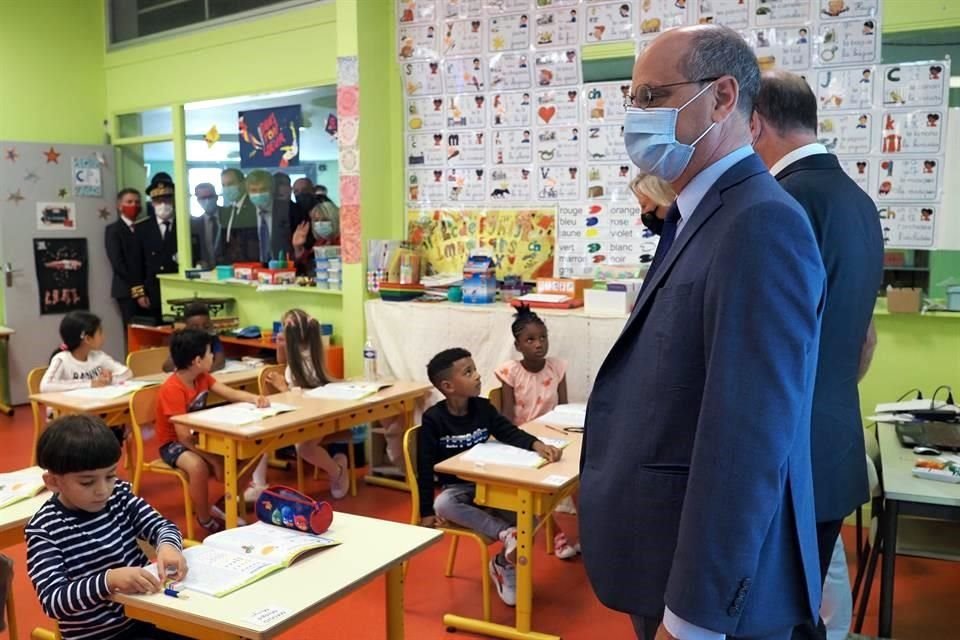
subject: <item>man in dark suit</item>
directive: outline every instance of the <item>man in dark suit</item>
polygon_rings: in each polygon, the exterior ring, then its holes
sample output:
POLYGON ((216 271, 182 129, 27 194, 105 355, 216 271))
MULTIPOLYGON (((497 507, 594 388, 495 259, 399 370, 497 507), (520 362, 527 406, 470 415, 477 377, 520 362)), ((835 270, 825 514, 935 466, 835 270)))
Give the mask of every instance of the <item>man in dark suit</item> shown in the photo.
POLYGON ((117 197, 118 219, 105 228, 105 248, 113 270, 111 286, 111 296, 118 302, 124 326, 128 325, 133 317, 138 313, 145 313, 150 307, 150 302, 143 285, 143 262, 138 240, 135 234, 135 226, 142 209, 140 193, 136 190, 127 188, 120 191, 117 197))
POLYGON ((148 218, 136 226, 136 235, 144 263, 144 286, 151 305, 147 313, 158 324, 162 318, 161 288, 157 275, 178 273, 178 258, 175 215, 173 202, 174 190, 172 183, 160 182, 155 185, 149 194, 154 210, 154 216, 148 218))
POLYGON ((221 209, 217 203, 218 197, 214 186, 209 183, 200 183, 195 188, 195 197, 205 213, 198 218, 191 218, 191 232, 193 255, 194 261, 207 269, 211 269, 222 262, 223 256, 223 231, 220 217, 221 209))
POLYGON ((228 168, 221 173, 223 204, 221 222, 223 229, 225 262, 259 262, 259 247, 257 231, 257 216, 256 209, 250 201, 247 193, 245 176, 238 168, 228 168))
MULTIPOLYGON (((821 582, 825 576, 844 517, 869 499, 863 433, 857 384, 862 351, 873 348, 867 338, 883 269, 883 240, 875 204, 842 169, 837 159, 817 142, 817 99, 802 77, 782 71, 764 73, 751 122, 754 147, 781 186, 803 206, 813 227, 827 275, 828 298, 823 314, 811 428, 813 474, 821 582)), ((826 638, 826 630, 808 622, 795 630, 794 638, 826 638)))
POLYGON ((760 80, 756 57, 738 33, 726 27, 701 25, 665 31, 644 50, 635 66, 625 128, 626 151, 641 171, 669 180, 679 196, 666 217, 656 255, 630 319, 599 371, 589 400, 581 463, 580 531, 586 570, 596 593, 605 605, 630 614, 639 639, 714 638, 787 639, 796 623, 816 617, 820 595, 810 458, 809 428, 825 276, 813 232, 802 208, 778 186, 750 146, 749 121, 760 80))
POLYGON ((288 198, 278 198, 274 196, 273 178, 267 171, 255 170, 249 173, 246 180, 248 197, 256 210, 258 247, 258 262, 265 263, 272 259, 277 259, 280 254, 284 254, 291 259, 293 254, 292 244, 291 207, 292 201, 288 198))

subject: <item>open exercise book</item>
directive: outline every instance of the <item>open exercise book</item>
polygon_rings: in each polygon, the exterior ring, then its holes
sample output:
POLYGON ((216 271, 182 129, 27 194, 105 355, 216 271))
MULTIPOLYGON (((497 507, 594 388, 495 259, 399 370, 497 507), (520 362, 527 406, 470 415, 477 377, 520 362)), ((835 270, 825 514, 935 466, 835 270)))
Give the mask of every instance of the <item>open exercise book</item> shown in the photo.
POLYGON ((578 427, 582 429, 584 427, 586 415, 586 405, 581 403, 571 403, 567 404, 559 405, 549 412, 532 421, 562 427, 578 427))
POLYGON ((45 487, 42 477, 43 471, 38 467, 31 467, 13 472, 0 474, 0 509, 36 495, 45 487))
POLYGON ((222 597, 291 565, 294 561, 311 552, 340 544, 338 540, 283 528, 262 522, 257 522, 252 525, 230 529, 208 536, 201 545, 186 548, 183 552, 188 568, 188 573, 184 580, 173 585, 173 588, 193 591, 216 597, 222 597))
MULTIPOLYGON (((495 441, 487 441, 473 447, 462 455, 462 459, 477 464, 491 464, 524 468, 538 468, 548 462, 535 451, 523 449, 495 441)), ((568 440, 538 437, 543 443, 562 449, 569 444, 568 440)))
POLYGON ((381 390, 390 386, 390 383, 356 381, 356 382, 345 381, 341 382, 330 383, 310 390, 303 394, 307 397, 318 399, 341 400, 358 400, 377 393, 381 390))
POLYGON ((143 388, 157 384, 163 380, 130 380, 117 384, 113 384, 101 387, 92 387, 76 389, 65 392, 66 395, 87 399, 102 400, 110 400, 122 397, 143 388))
POLYGON ((258 423, 268 418, 284 413, 295 411, 299 408, 297 406, 280 403, 272 403, 269 407, 259 408, 253 403, 242 402, 220 406, 191 413, 191 418, 205 423, 241 426, 258 423))

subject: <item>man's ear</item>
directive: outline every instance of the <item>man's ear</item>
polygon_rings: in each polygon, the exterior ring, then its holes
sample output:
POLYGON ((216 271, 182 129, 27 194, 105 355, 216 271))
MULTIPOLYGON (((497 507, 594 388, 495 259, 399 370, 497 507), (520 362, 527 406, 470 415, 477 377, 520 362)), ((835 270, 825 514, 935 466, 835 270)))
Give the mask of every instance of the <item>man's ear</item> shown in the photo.
POLYGON ((722 77, 715 81, 715 89, 714 93, 716 101, 713 119, 716 122, 721 122, 727 119, 728 116, 736 110, 739 96, 739 85, 737 81, 733 76, 727 75, 722 77))
POLYGON ((756 141, 760 134, 762 126, 761 119, 758 112, 754 109, 751 114, 749 121, 750 134, 753 141, 756 141))
POLYGON ((41 475, 45 486, 49 491, 56 493, 60 493, 60 477, 50 472, 46 471, 41 475))

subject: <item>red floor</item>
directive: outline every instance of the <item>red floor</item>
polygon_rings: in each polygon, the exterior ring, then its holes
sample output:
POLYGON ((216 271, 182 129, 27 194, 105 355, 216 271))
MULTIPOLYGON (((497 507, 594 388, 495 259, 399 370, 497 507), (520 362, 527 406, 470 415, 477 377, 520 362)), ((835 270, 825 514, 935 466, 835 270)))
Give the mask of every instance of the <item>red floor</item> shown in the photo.
MULTIPOLYGON (((633 637, 627 617, 602 607, 590 590, 581 561, 563 562, 545 554, 541 542, 535 564, 535 630, 559 634, 569 640, 633 637)), ((447 579, 442 576, 448 543, 442 542, 414 559, 408 573, 406 587, 406 638, 417 639, 481 637, 466 633, 446 634, 441 618, 447 611, 480 617, 479 559, 471 544, 461 543, 455 577, 447 579)), ((943 614, 951 609, 959 590, 960 575, 950 563, 901 557, 897 566, 897 576, 895 637, 900 640, 957 637, 956 624, 943 614)), ((382 579, 372 582, 280 637, 286 640, 313 640, 319 637, 355 640, 384 638, 384 588, 382 579)), ((335 505, 337 510, 405 522, 409 515, 409 497, 406 493, 360 484, 359 497, 342 500, 335 505)), ((0 432, 5 445, 0 451, 0 472, 23 467, 29 464, 32 430, 29 408, 20 408, 13 419, 0 416, 0 432)), ((25 573, 25 547, 21 545, 3 551, 15 560, 18 571, 14 582, 21 639, 27 637, 30 629, 47 624, 25 573)), ((179 486, 175 480, 147 474, 141 494, 163 513, 182 526, 183 511, 179 486)), ((514 611, 503 605, 494 594, 493 617, 496 622, 510 624, 514 611)), ((864 632, 870 634, 876 632, 876 601, 880 581, 876 582, 864 632)), ((293 472, 271 470, 270 482, 295 483, 293 472)), ((325 481, 311 481, 310 490, 325 496, 325 481)), ((843 532, 852 549, 853 528, 843 532)))

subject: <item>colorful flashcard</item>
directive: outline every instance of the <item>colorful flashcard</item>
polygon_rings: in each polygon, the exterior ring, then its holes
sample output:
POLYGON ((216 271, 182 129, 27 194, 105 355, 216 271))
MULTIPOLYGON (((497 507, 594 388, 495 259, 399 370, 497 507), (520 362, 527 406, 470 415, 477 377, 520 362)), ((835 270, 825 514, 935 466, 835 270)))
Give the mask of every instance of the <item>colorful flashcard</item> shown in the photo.
POLYGON ((884 112, 882 120, 881 149, 882 153, 916 153, 935 154, 941 152, 946 116, 945 111, 936 109, 902 112, 884 112))
POLYGON ((584 116, 589 123, 623 123, 625 116, 625 105, 630 99, 630 91, 631 87, 630 80, 616 83, 586 84, 583 89, 585 96, 585 112, 584 116))
POLYGON ((533 10, 533 5, 532 0, 483 0, 484 7, 489 13, 522 11, 533 10))
POLYGON ((489 159, 489 165, 518 164, 531 164, 534 160, 534 149, 535 145, 533 131, 527 127, 526 129, 497 129, 490 132, 489 159))
POLYGON ((640 35, 652 35, 660 33, 668 29, 688 24, 688 9, 687 4, 694 4, 685 0, 640 0, 639 14, 640 18, 640 35))
POLYGON ((811 19, 812 3, 808 0, 751 0, 753 11, 754 21, 757 26, 772 26, 805 23, 811 19))
POLYGON ((562 164, 579 162, 582 158, 582 139, 583 135, 579 125, 559 127, 539 127, 536 131, 535 140, 537 160, 541 163, 557 163, 562 164))
POLYGON ((456 56, 465 55, 476 56, 482 54, 484 41, 483 22, 480 18, 469 18, 460 20, 451 21, 444 23, 444 33, 440 50, 444 56, 456 56))
POLYGON ((437 0, 397 0, 398 20, 401 25, 410 24, 427 23, 435 21, 437 0))
POLYGON ((817 62, 824 65, 854 65, 879 61, 879 26, 877 18, 868 18, 835 22, 820 25, 817 47, 817 62))
POLYGON ((619 124, 610 125, 588 125, 587 130, 587 150, 588 158, 592 161, 602 161, 628 163, 629 159, 626 150, 624 139, 624 126, 619 124))
POLYGON ((535 92, 536 109, 534 116, 534 120, 537 125, 551 125, 574 124, 579 123, 581 106, 579 98, 580 94, 579 88, 567 88, 540 90, 535 92))
POLYGON ((467 57, 458 58, 448 58, 443 61, 443 80, 446 94, 458 94, 482 92, 485 88, 485 70, 483 60, 479 56, 467 57))
POLYGON ((443 17, 448 19, 463 18, 475 18, 481 16, 483 8, 483 0, 444 0, 445 10, 443 17))
POLYGON ((572 5, 574 6, 579 4, 581 0, 535 0, 535 5, 538 10, 560 7, 568 7, 572 5))
POLYGON ((446 192, 447 200, 451 202, 479 202, 486 199, 486 169, 482 167, 475 168, 449 168, 446 173, 446 192))
POLYGON ((564 46, 564 47, 579 46, 579 22, 578 9, 574 7, 540 12, 536 14, 536 23, 534 37, 534 46, 538 48, 564 46))
POLYGON ((886 245, 901 248, 932 248, 934 244, 936 220, 940 209, 935 205, 915 205, 891 203, 879 205, 878 214, 883 232, 883 238, 886 245))
POLYGON ((407 177, 406 181, 407 189, 406 197, 408 202, 431 203, 439 203, 444 201, 446 194, 444 179, 444 170, 440 168, 433 169, 421 168, 408 168, 406 173, 407 177))
POLYGON ((626 40, 634 39, 635 8, 632 0, 619 0, 615 2, 600 4, 592 4, 584 8, 585 18, 585 39, 587 43, 593 43, 626 40))
POLYGON ((841 109, 869 109, 873 106, 874 87, 878 81, 875 67, 866 66, 843 69, 822 70, 818 72, 816 90, 818 98, 819 108, 826 111, 841 109))
POLYGON ((883 85, 882 102, 885 107, 911 107, 947 104, 946 92, 949 85, 950 71, 949 61, 931 61, 926 62, 884 65, 880 67, 883 85))
POLYGON ((748 3, 744 0, 698 0, 697 5, 697 24, 717 24, 727 26, 734 29, 745 29, 749 24, 750 11, 748 3))
POLYGON ((398 30, 398 58, 402 61, 414 59, 434 59, 438 57, 441 51, 440 37, 434 24, 412 24, 410 25, 401 25, 398 30))
POLYGON ((575 164, 562 165, 542 166, 537 167, 538 177, 538 185, 537 200, 542 201, 575 201, 580 199, 580 167, 575 164))
POLYGON ((489 94, 487 103, 491 111, 490 123, 492 127, 529 127, 532 122, 533 101, 531 91, 520 91, 518 92, 500 92, 489 94))
POLYGON ((446 136, 446 153, 447 165, 451 167, 468 166, 483 166, 486 158, 485 150, 486 138, 486 132, 482 130, 465 131, 447 131, 446 136))
POLYGON ((578 50, 573 48, 568 49, 546 50, 536 52, 535 60, 535 84, 540 87, 549 87, 575 85, 580 84, 580 63, 578 50))
POLYGON ((419 96, 439 94, 443 92, 443 77, 440 71, 440 61, 409 61, 400 64, 405 94, 409 96, 419 96))
POLYGON ((532 166, 497 166, 489 169, 489 177, 487 185, 488 192, 487 196, 490 201, 529 202, 534 200, 534 193, 535 171, 532 166))
POLYGON ((864 191, 869 194, 872 192, 871 184, 872 170, 872 166, 876 160, 865 155, 848 158, 838 158, 841 166, 847 175, 864 191))
POLYGON ((805 34, 806 28, 785 27, 781 28, 756 29, 751 32, 752 36, 750 40, 754 48, 761 71, 781 68, 793 71, 806 71, 810 66, 811 61, 809 40, 805 34))
POLYGON ((531 53, 498 53, 489 57, 490 81, 491 90, 505 91, 510 90, 529 89, 532 85, 532 74, 531 53))
POLYGON ((879 161, 879 167, 875 191, 871 194, 876 201, 931 201, 940 198, 940 176, 942 161, 937 158, 882 157, 879 161))
POLYGON ((427 130, 431 131, 441 129, 446 125, 446 113, 444 107, 444 98, 440 96, 427 97, 420 97, 408 98, 406 102, 406 126, 408 130, 427 130))
POLYGON ((823 21, 829 21, 843 18, 866 17, 871 17, 879 15, 879 4, 880 0, 819 0, 820 7, 819 18, 823 21))
POLYGON ((488 22, 488 52, 493 53, 508 51, 529 50, 531 43, 531 34, 534 30, 530 12, 526 13, 508 14, 491 17, 488 22))
POLYGON ((630 162, 615 164, 590 164, 585 168, 586 188, 585 197, 589 199, 610 200, 615 202, 636 204, 636 199, 630 188, 630 183, 634 175, 633 166, 630 162))
POLYGON ((433 132, 412 133, 407 135, 407 166, 444 167, 446 160, 446 149, 444 143, 444 132, 437 131, 433 132))
POLYGON ((874 130, 873 115, 868 111, 863 112, 822 114, 818 119, 818 141, 825 146, 830 152, 838 154, 865 154, 871 151, 874 130))
POLYGON ((486 103, 487 97, 482 94, 477 95, 452 95, 447 97, 447 116, 445 124, 448 129, 467 128, 483 128, 486 123, 486 103))

